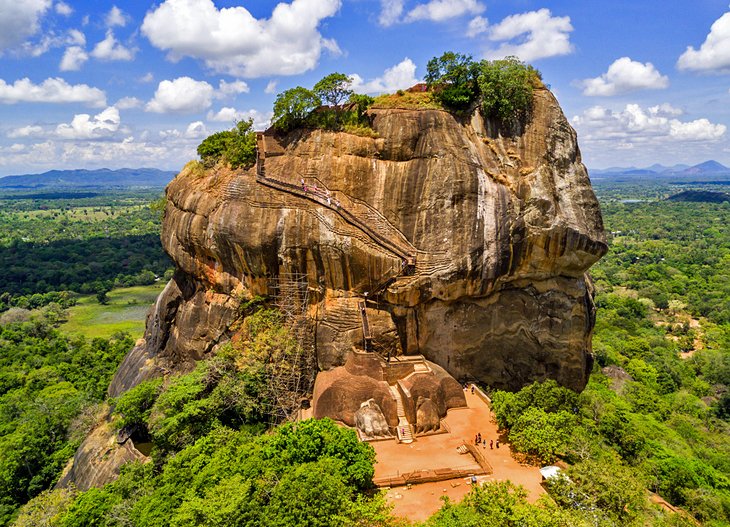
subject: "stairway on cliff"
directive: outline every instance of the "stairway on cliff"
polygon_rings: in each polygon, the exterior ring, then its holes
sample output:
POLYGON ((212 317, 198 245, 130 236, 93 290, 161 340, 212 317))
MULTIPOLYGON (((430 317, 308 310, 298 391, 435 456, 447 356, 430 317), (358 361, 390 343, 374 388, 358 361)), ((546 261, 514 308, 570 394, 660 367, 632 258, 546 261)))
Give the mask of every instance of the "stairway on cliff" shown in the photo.
POLYGON ((337 212, 349 223, 357 227, 379 244, 403 259, 403 271, 415 264, 417 251, 400 230, 391 223, 384 215, 367 203, 337 190, 329 190, 324 183, 316 177, 317 171, 308 167, 305 174, 281 174, 273 175, 266 170, 265 161, 267 157, 278 157, 286 151, 274 137, 263 134, 257 134, 257 181, 267 186, 312 200, 337 212))
POLYGON ((397 435, 398 441, 406 444, 414 442, 412 428, 407 419, 404 409, 402 398, 396 385, 390 385, 389 388, 393 397, 396 402, 396 407, 397 415, 399 420, 397 428, 397 435))

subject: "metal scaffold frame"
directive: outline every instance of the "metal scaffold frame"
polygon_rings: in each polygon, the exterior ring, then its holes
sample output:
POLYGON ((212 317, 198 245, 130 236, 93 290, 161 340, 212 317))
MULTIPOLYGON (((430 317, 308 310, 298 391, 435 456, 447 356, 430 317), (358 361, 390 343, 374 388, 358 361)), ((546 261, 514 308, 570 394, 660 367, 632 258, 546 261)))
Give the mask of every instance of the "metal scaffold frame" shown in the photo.
POLYGON ((316 370, 316 361, 313 338, 307 318, 307 310, 309 302, 309 293, 308 278, 306 274, 297 272, 282 272, 269 283, 273 305, 280 311, 284 324, 296 342, 292 350, 288 350, 285 360, 277 361, 273 360, 268 364, 269 372, 269 406, 270 424, 296 420, 299 414, 302 400, 308 397, 312 392, 316 370))

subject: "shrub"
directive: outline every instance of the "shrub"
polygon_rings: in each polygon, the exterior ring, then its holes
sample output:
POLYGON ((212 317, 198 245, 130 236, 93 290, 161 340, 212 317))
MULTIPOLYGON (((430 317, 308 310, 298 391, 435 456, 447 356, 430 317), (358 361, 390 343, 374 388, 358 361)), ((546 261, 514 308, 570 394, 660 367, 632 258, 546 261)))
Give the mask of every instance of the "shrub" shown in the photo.
POLYGON ((115 413, 122 415, 119 424, 120 428, 131 426, 146 426, 152 406, 160 393, 162 386, 162 379, 155 379, 143 382, 123 394, 116 400, 115 409, 115 413))
POLYGON ((532 108, 533 92, 533 87, 540 82, 540 75, 538 71, 522 62, 516 57, 508 57, 501 60, 480 62, 477 82, 481 98, 481 106, 483 115, 487 117, 496 117, 502 124, 514 119, 521 121, 527 118, 532 108))
POLYGON ((232 130, 215 133, 205 139, 196 149, 205 167, 210 167, 222 160, 228 162, 233 169, 252 165, 255 160, 256 137, 253 128, 253 119, 238 121, 232 130))
POLYGON ((446 51, 440 58, 433 58, 428 62, 425 80, 429 86, 435 88, 435 96, 444 106, 453 110, 467 110, 479 95, 477 80, 478 63, 475 63, 470 55, 464 55, 446 51))
POLYGON ((446 108, 459 112, 469 111, 478 100, 483 116, 496 118, 503 125, 527 119, 532 108, 533 87, 541 85, 541 74, 531 66, 524 63, 515 57, 508 57, 502 60, 474 62, 471 56, 446 51, 441 57, 430 59, 427 68, 426 82, 434 92, 434 96, 446 108))
POLYGON ((314 92, 305 88, 298 86, 298 87, 287 90, 278 95, 274 103, 272 120, 275 127, 283 131, 287 131, 304 124, 306 119, 310 114, 314 110, 321 105, 321 101, 314 92))

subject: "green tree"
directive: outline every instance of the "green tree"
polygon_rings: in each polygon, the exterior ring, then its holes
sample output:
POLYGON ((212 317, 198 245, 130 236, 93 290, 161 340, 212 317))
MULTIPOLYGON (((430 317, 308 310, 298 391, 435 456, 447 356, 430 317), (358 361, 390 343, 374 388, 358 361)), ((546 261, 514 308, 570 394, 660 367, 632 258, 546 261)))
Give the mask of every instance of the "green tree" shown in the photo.
POLYGON ((197 152, 206 167, 211 167, 221 160, 230 147, 234 139, 235 135, 234 131, 227 130, 225 131, 217 132, 204 139, 197 148, 197 152))
POLYGON ((203 140, 196 150, 206 168, 220 161, 224 161, 230 164, 232 168, 251 166, 255 160, 256 138, 252 119, 238 121, 233 129, 215 133, 203 140))
POLYGON ((274 103, 272 120, 275 127, 283 131, 290 130, 295 127, 304 124, 306 119, 310 113, 321 105, 321 100, 311 91, 298 85, 298 87, 287 90, 278 95, 274 103))
POLYGON ((483 114, 487 117, 495 117, 505 124, 509 123, 515 120, 519 121, 527 118, 532 108, 533 100, 533 87, 540 82, 540 75, 538 71, 522 62, 516 57, 508 57, 502 60, 488 61, 483 61, 479 63, 477 82, 481 96, 481 105, 483 114))
POLYGON ((467 110, 479 96, 477 80, 478 64, 474 62, 471 56, 446 51, 441 57, 431 59, 428 63, 425 79, 429 87, 434 90, 435 98, 446 107, 456 110, 467 110))
POLYGON ((527 410, 519 416, 510 431, 509 438, 512 445, 516 451, 533 456, 543 462, 552 462, 558 454, 563 453, 568 445, 577 420, 575 416, 564 411, 553 413, 548 413, 541 409, 532 407, 527 410))
POLYGON ((352 78, 342 73, 332 73, 323 78, 315 84, 312 91, 318 99, 332 107, 338 107, 354 93, 351 88, 352 82, 352 78))
POLYGON ((253 128, 253 118, 246 120, 242 120, 237 122, 233 130, 233 136, 229 145, 224 154, 225 160, 230 164, 232 168, 246 167, 250 166, 255 162, 256 156, 256 134, 253 128))

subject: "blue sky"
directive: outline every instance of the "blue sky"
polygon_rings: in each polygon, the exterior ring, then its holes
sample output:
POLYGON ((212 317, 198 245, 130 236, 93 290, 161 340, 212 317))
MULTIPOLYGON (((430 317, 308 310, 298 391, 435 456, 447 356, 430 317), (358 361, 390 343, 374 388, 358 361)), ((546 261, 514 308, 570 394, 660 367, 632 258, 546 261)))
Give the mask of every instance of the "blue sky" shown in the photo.
POLYGON ((333 70, 352 75, 356 91, 374 94, 408 87, 424 76, 427 60, 448 50, 471 54, 477 59, 514 54, 541 70, 578 134, 585 164, 590 168, 702 162, 712 158, 730 166, 730 7, 727 0, 604 1, 460 0, 288 0, 280 3, 261 0, 182 0, 146 1, 0 0, 0 175, 39 172, 55 168, 152 167, 177 170, 194 157, 197 144, 209 133, 231 127, 236 119, 252 117, 258 128, 266 127, 276 93, 298 85, 309 87, 333 70))

